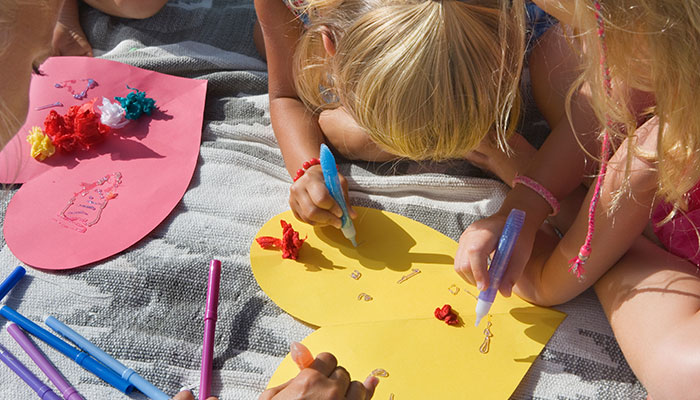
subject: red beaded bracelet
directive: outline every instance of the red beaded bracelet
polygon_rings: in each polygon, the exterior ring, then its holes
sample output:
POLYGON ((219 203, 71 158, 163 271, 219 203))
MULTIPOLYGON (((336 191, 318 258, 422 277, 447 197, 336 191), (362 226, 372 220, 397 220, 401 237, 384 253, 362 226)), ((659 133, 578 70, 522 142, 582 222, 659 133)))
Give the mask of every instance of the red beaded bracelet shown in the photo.
POLYGON ((300 168, 297 172, 296 177, 292 180, 295 182, 304 175, 305 172, 312 166, 316 165, 320 165, 320 160, 317 158, 312 158, 308 161, 306 161, 302 164, 302 168, 300 168))

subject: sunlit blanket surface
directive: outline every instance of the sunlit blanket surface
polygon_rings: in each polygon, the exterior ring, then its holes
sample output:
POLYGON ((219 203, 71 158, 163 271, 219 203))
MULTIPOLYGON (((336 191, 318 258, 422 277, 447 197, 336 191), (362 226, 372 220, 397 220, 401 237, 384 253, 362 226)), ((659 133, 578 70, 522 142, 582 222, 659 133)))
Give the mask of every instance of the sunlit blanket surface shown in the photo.
MULTIPOLYGON (((223 399, 256 399, 293 341, 302 339, 313 330, 284 313, 260 290, 250 270, 248 250, 258 228, 271 217, 287 209, 290 183, 269 120, 266 65, 258 58, 251 36, 255 17, 252 0, 173 0, 155 17, 141 21, 114 18, 84 7, 81 21, 98 56, 174 75, 209 80, 200 158, 189 189, 171 215, 148 236, 123 253, 96 264, 74 270, 50 273, 30 269, 28 276, 2 301, 39 323, 49 314, 59 318, 172 396, 181 388, 198 385, 208 260, 216 257, 224 263, 216 339, 212 393, 223 399)), ((465 163, 422 165, 411 163, 373 164, 341 162, 339 168, 349 179, 352 204, 384 209, 413 218, 455 239, 472 221, 495 212, 506 192, 506 186, 465 163)), ((646 394, 624 360, 594 293, 590 291, 557 308, 569 314, 512 396, 517 399, 643 399, 646 394)), ((126 397, 47 346, 37 343, 85 399, 117 399, 126 397)), ((7 368, 0 364, 0 399, 31 399, 36 395, 7 368)), ((19 262, 4 245, 0 253, 0 276, 6 276, 19 262)), ((0 342, 42 376, 6 332, 1 332, 0 342)), ((468 388, 460 389, 458 381, 449 383, 455 386, 455 398, 468 398, 468 388)), ((5 205, 14 191, 10 187, 3 198, 5 205)), ((541 124, 526 124, 525 131, 541 124)), ((145 398, 136 392, 130 398, 145 398)), ((0 319, 0 328, 8 323, 0 319)))

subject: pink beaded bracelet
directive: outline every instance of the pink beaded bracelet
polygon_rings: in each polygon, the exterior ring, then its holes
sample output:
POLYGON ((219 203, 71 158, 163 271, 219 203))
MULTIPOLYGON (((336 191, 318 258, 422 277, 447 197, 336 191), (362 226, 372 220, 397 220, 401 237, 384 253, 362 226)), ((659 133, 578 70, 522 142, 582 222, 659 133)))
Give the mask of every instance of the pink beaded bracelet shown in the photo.
POLYGON ((517 184, 521 184, 527 187, 532 190, 538 194, 549 204, 552 209, 550 216, 555 216, 560 210, 560 205, 558 201, 552 193, 543 186, 536 181, 526 176, 519 175, 514 178, 512 184, 514 187, 517 184))

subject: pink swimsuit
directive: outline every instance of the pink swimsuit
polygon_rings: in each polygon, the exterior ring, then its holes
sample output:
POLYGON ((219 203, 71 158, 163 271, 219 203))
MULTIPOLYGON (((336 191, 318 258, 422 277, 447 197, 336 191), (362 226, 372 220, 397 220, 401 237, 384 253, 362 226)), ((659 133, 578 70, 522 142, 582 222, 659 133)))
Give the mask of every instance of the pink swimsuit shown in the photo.
POLYGON ((673 208, 671 205, 665 202, 660 203, 654 210, 651 217, 655 233, 666 249, 673 254, 689 260, 697 266, 700 266, 700 228, 700 195, 700 182, 689 192, 688 211, 684 213, 679 212, 668 222, 662 225, 658 225, 669 213, 673 208))

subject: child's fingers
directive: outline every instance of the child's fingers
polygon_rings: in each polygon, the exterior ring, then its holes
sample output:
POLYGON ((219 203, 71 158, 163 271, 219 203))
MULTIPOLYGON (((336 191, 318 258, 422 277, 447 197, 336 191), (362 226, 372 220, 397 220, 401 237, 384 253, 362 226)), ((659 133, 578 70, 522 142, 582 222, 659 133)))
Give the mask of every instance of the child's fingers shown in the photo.
POLYGON ((471 284, 471 285, 475 285, 475 281, 471 270, 471 266, 468 255, 467 250, 466 242, 464 238, 466 234, 463 234, 460 240, 459 246, 457 252, 455 256, 454 268, 458 275, 467 282, 471 284))
POLYGON ((330 353, 325 352, 317 355, 309 368, 314 369, 326 377, 330 376, 337 366, 337 360, 335 356, 330 353))
POLYGON ((269 400, 273 399, 276 395, 285 389, 291 384, 294 379, 294 378, 280 385, 266 390, 259 396, 258 400, 269 400))
POLYGON ((379 382, 378 378, 372 375, 369 375, 365 380, 363 384, 366 389, 366 394, 365 398, 367 399, 371 399, 379 382))
POLYGON ((349 216, 351 219, 355 219, 357 216, 357 214, 353 207, 352 207, 349 196, 349 192, 347 179, 342 175, 339 174, 339 177, 345 200, 349 216))
POLYGON ((192 392, 189 390, 183 390, 177 394, 171 399, 174 400, 194 400, 194 396, 192 392))
POLYGON ((473 248, 469 253, 469 258, 471 266, 471 270, 478 290, 481 291, 488 287, 489 283, 489 277, 487 272, 488 266, 488 252, 483 248, 473 248))
POLYGON ((498 236, 492 231, 491 220, 481 224, 474 224, 468 228, 469 233, 465 244, 467 256, 469 260, 470 268, 474 280, 478 290, 483 290, 489 286, 489 277, 487 271, 488 267, 489 257, 494 250, 498 241, 498 236))
POLYGON ((346 393, 345 399, 350 400, 363 400, 368 399, 367 394, 367 390, 363 384, 358 381, 352 381, 349 385, 348 389, 346 393))
POLYGON ((308 348, 302 344, 298 342, 293 342, 290 347, 290 353, 292 360, 296 363, 300 370, 311 366, 314 360, 313 356, 308 348))
POLYGON ((296 216, 301 220, 312 225, 331 225, 340 229, 341 223, 341 219, 328 211, 318 207, 317 206, 308 195, 304 196, 299 196, 298 194, 290 198, 290 205, 294 211, 296 216))

